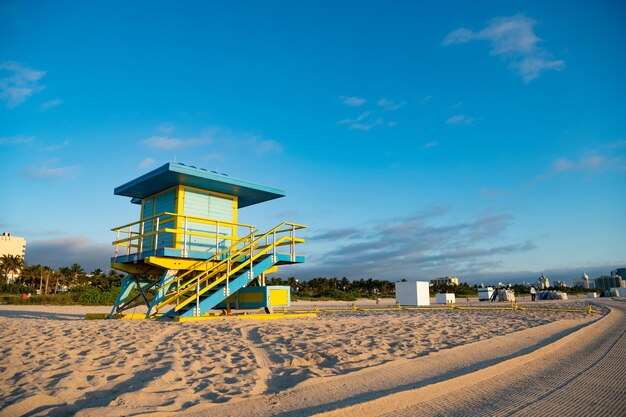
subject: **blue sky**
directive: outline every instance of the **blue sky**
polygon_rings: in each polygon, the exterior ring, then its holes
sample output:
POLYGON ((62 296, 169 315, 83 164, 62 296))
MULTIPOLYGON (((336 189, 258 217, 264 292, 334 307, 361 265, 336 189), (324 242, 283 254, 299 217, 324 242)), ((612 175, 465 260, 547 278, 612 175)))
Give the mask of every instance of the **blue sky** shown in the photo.
POLYGON ((5 2, 0 3, 0 171, 3 202, 0 206, 0 228, 27 238, 27 262, 58 266, 79 262, 87 269, 107 268, 113 238, 110 228, 138 219, 138 207, 113 194, 113 188, 169 161, 179 161, 285 190, 288 197, 241 210, 239 220, 265 229, 285 220, 307 224, 306 265, 283 270, 282 275, 393 279, 422 279, 451 274, 465 281, 535 279, 542 271, 568 280, 586 271, 596 275, 626 264, 623 233, 626 228, 626 90, 625 7, 619 2, 481 2, 469 8, 466 2, 257 2, 185 2, 5 2))

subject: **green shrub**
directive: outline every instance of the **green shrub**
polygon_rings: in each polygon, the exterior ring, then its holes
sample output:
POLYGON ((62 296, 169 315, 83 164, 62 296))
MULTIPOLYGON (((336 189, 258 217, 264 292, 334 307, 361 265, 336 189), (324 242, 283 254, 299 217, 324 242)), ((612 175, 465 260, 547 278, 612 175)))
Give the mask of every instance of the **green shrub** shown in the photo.
POLYGON ((78 304, 85 305, 113 305, 121 288, 115 288, 115 287, 105 291, 92 287, 82 287, 76 291, 78 294, 77 300, 78 304))
POLYGON ((35 293, 34 292, 34 290, 30 287, 23 285, 12 283, 6 284, 8 283, 2 283, 4 284, 0 284, 0 293, 9 294, 35 293))
POLYGON ((335 300, 346 301, 355 301, 358 299, 359 295, 353 292, 349 292, 331 288, 326 290, 322 292, 317 296, 320 298, 327 298, 335 300))

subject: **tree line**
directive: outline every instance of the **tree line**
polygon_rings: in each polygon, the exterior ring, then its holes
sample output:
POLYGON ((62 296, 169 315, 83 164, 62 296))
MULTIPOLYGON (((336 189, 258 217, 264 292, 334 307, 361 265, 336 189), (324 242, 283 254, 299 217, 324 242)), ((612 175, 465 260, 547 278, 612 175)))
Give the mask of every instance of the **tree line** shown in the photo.
POLYGON ((33 265, 26 265, 21 256, 9 255, 3 255, 0 259, 0 275, 2 279, 3 292, 20 293, 25 292, 46 295, 67 291, 71 288, 88 286, 103 291, 107 291, 121 286, 121 279, 123 275, 112 270, 106 273, 99 268, 88 273, 77 263, 55 269, 51 267, 39 264, 33 265))

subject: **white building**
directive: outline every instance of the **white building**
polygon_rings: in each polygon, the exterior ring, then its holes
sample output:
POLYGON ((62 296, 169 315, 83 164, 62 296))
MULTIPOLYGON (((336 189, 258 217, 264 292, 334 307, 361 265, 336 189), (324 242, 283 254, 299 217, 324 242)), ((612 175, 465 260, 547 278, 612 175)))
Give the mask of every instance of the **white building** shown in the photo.
POLYGON ((574 278, 572 283, 574 287, 575 286, 584 287, 582 288, 589 289, 590 287, 590 281, 589 276, 585 273, 583 273, 582 277, 578 278, 574 278))
POLYGON ((538 285, 539 289, 546 289, 550 287, 549 279, 542 273, 542 274, 538 279, 538 285))
MULTIPOLYGON (((25 238, 13 236, 10 232, 4 232, 0 237, 0 257, 5 255, 18 256, 24 259, 25 253, 26 242, 25 238)), ((21 271, 9 273, 7 277, 8 281, 13 281, 19 276, 21 271)))
POLYGON ((449 276, 445 276, 447 277, 442 277, 430 280, 430 284, 433 285, 454 285, 458 286, 459 284, 459 280, 457 277, 449 276))

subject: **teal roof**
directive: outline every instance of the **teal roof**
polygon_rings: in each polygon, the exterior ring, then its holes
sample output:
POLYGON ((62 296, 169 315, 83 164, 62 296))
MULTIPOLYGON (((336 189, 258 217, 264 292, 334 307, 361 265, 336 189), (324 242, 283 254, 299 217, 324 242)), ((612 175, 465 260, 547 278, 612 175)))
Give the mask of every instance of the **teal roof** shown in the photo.
POLYGON ((238 196, 238 207, 241 208, 285 196, 285 191, 229 177, 228 175, 179 163, 166 163, 166 164, 146 174, 115 188, 114 193, 116 195, 131 197, 133 203, 140 203, 142 199, 153 195, 177 185, 183 185, 234 196, 238 196))

